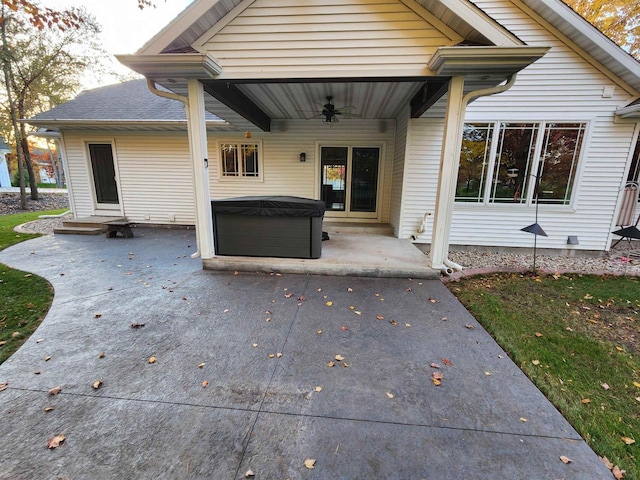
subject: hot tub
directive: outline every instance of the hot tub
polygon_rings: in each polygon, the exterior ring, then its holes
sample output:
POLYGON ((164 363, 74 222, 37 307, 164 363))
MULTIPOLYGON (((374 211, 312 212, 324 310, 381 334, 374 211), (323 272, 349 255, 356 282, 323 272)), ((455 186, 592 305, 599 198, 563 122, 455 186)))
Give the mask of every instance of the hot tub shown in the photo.
POLYGON ((215 251, 217 255, 298 258, 320 258, 322 249, 322 224, 325 207, 324 201, 288 196, 249 196, 211 201, 214 230, 215 251))

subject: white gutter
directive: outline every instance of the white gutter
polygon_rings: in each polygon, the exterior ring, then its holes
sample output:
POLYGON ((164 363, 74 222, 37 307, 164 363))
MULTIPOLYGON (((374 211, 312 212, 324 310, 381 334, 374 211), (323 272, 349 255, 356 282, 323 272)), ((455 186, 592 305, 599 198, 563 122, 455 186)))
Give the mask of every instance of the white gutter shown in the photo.
MULTIPOLYGON (((465 111, 470 102, 478 98, 502 93, 508 90, 514 85, 517 78, 517 73, 514 73, 509 76, 505 84, 483 89, 476 90, 468 93, 463 97, 461 110, 465 111)), ((452 274, 454 270, 457 271, 461 271, 464 267, 458 263, 451 261, 448 257, 449 251, 449 245, 447 241, 443 262, 444 267, 441 270, 443 274, 448 275, 452 274)), ((464 117, 462 121, 464 123, 464 117)), ((458 140, 461 142, 461 138, 458 140)))
MULTIPOLYGON (((181 95, 170 92, 162 91, 157 88, 155 82, 147 77, 147 85, 149 90, 154 94, 161 97, 165 98, 179 101, 183 103, 188 112, 189 107, 189 103, 188 98, 181 95)), ((198 258, 200 255, 200 247, 198 237, 196 234, 197 246, 197 251, 191 255, 191 258, 198 258)), ((196 221, 196 229, 199 228, 196 221)), ((195 177, 193 180, 195 181, 195 177)))

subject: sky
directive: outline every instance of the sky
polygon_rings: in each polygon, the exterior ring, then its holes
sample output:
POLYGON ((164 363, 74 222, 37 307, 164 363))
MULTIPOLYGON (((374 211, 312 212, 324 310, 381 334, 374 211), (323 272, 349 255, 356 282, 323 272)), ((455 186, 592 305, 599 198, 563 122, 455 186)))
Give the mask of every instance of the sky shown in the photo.
MULTIPOLYGON (((40 0, 37 4, 56 9, 62 9, 70 7, 84 7, 87 11, 95 16, 102 29, 100 36, 104 47, 110 54, 125 54, 134 53, 173 19, 193 1, 191 0, 155 0, 155 8, 138 9, 137 0, 40 0)), ((99 79, 89 74, 84 82, 86 88, 92 88, 104 84, 114 83, 114 78, 108 77, 99 79)), ((120 74, 126 74, 131 71, 114 60, 114 63, 120 74)))

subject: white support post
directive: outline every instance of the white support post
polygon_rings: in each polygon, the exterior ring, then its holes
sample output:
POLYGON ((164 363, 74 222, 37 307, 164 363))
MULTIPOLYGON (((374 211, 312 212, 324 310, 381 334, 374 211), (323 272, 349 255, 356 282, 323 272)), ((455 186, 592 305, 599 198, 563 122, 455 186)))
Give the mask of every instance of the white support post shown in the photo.
POLYGON ((195 79, 189 79, 188 84, 188 103, 187 107, 188 123, 188 133, 193 172, 196 218, 196 234, 199 253, 202 259, 210 259, 214 257, 213 226, 211 212, 208 163, 208 153, 204 100, 204 91, 202 83, 195 79))
POLYGON ((466 107, 464 99, 464 76, 455 76, 450 80, 441 155, 440 167, 430 253, 430 262, 433 269, 441 270, 444 266, 444 261, 448 253, 451 224, 459 164, 460 151, 462 144, 462 136, 466 107))

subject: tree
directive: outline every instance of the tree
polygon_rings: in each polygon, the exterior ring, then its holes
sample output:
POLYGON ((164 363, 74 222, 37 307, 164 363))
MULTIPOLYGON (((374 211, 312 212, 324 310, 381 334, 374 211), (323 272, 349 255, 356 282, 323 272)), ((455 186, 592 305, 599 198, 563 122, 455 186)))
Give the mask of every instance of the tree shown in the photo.
MULTIPOLYGON (((36 2, 28 0, 0 0, 0 62, 2 69, 7 108, 9 112, 11 128, 15 140, 21 195, 21 207, 26 210, 26 192, 23 172, 25 165, 31 168, 30 178, 32 199, 38 199, 37 186, 31 163, 27 156, 25 161, 24 152, 28 150, 24 128, 19 125, 21 102, 16 100, 14 88, 26 92, 28 89, 30 96, 35 90, 35 78, 16 76, 13 67, 19 58, 12 48, 12 34, 20 30, 25 30, 29 24, 38 32, 55 31, 72 36, 73 32, 97 28, 95 22, 90 20, 78 9, 56 10, 46 7, 39 6, 36 2)), ((135 0, 141 9, 153 6, 153 0, 135 0)), ((26 102, 22 102, 22 110, 27 111, 26 102)), ((43 74, 49 71, 48 67, 40 70, 43 74)), ((52 53, 53 57, 58 57, 54 49, 52 53)))
POLYGON ((636 58, 640 60, 640 3, 636 0, 562 0, 569 6, 611 39, 636 58))

